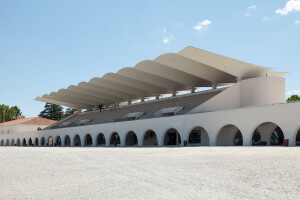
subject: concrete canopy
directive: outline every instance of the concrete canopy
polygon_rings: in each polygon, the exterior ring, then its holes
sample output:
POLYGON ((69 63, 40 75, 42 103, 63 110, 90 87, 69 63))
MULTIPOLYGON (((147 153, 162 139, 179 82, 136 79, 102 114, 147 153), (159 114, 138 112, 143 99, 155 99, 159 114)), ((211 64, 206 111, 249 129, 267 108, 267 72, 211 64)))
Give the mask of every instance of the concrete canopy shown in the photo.
POLYGON ((128 67, 120 69, 117 73, 107 73, 100 78, 96 77, 87 82, 81 82, 77 85, 72 85, 65 89, 38 97, 34 100, 45 102, 76 108, 92 108, 100 104, 112 103, 151 97, 174 92, 192 89, 200 87, 209 87, 215 84, 222 86, 232 84, 237 82, 237 80, 252 78, 269 76, 278 77, 287 74, 282 72, 270 72, 271 68, 263 67, 244 62, 192 47, 187 47, 178 53, 169 53, 161 55, 154 60, 145 60, 140 62, 133 67, 128 67))

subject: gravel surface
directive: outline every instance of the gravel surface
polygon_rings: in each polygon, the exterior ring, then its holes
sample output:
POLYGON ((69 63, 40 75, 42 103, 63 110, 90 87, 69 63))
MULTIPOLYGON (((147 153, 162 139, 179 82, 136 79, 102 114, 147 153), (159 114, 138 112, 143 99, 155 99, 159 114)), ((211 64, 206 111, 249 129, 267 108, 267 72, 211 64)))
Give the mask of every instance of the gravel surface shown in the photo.
POLYGON ((0 199, 286 199, 300 199, 300 148, 294 147, 198 147, 174 148, 64 148, 57 147, 53 148, 41 147, 0 147, 0 199))

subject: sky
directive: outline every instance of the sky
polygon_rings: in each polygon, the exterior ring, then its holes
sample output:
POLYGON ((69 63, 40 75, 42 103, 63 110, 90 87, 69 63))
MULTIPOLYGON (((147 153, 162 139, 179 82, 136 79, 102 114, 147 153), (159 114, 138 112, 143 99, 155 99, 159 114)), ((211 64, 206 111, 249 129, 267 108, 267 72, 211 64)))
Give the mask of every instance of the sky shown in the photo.
POLYGON ((76 84, 82 81, 87 81, 94 77, 99 77, 109 72, 115 72, 124 67, 131 67, 143 60, 151 60, 162 54, 171 52, 176 53, 188 46, 192 46, 261 66, 270 67, 275 71, 290 73, 286 77, 286 97, 300 92, 300 0, 234 0, 230 1, 210 0, 168 0, 135 1, 131 0, 93 1, 66 0, 62 1, 52 0, 39 1, 25 0, 0 0, 0 72, 1 76, 0 97, 0 104, 20 107, 25 117, 36 117, 43 108, 45 103, 32 100, 36 97, 76 84))

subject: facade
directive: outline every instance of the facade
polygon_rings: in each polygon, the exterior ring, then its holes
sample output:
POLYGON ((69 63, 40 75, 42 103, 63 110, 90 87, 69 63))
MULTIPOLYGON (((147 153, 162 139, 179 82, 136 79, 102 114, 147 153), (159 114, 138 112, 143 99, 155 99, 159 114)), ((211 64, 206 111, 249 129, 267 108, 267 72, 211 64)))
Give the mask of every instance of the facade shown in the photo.
MULTIPOLYGON (((15 120, 13 120, 8 122, 0 123, 0 133, 1 137, 0 138, 7 138, 11 135, 15 135, 22 136, 23 133, 31 132, 35 132, 42 129, 47 127, 57 122, 56 121, 37 117, 29 118, 25 118, 24 116, 20 116, 15 120)), ((3 146, 13 146, 17 145, 17 140, 12 139, 12 140, 5 139, 1 139, 0 141, 0 145, 3 146)), ((21 145, 21 141, 20 140, 19 145, 21 145)))
POLYGON ((36 146, 170 146, 181 146, 185 145, 198 146, 227 146, 242 145, 246 146, 263 145, 281 145, 288 140, 291 147, 300 144, 300 138, 297 137, 300 126, 300 121, 295 117, 300 109, 300 102, 285 103, 285 81, 283 77, 286 73, 272 72, 270 68, 262 67, 219 55, 192 47, 188 47, 176 54, 164 54, 152 61, 142 61, 132 68, 124 68, 116 73, 109 73, 100 78, 93 78, 88 82, 84 82, 36 98, 36 100, 87 110, 86 112, 78 112, 39 131, 13 132, 9 134, 0 134, 0 141, 21 141, 20 146, 28 145, 32 140, 36 146), (179 91, 186 91, 183 95, 177 95, 179 91))

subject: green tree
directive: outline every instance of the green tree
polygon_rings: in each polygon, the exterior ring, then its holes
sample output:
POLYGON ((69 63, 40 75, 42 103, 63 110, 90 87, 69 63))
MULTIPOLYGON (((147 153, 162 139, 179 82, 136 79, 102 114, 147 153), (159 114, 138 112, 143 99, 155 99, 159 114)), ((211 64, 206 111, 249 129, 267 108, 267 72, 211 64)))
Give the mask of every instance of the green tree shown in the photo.
POLYGON ((300 96, 296 95, 294 95, 290 96, 287 100, 287 102, 299 101, 300 100, 300 96))
POLYGON ((65 117, 66 117, 70 115, 71 115, 77 111, 79 110, 72 108, 67 108, 65 112, 65 117))
POLYGON ((17 119, 18 116, 22 115, 22 113, 20 109, 16 106, 10 107, 7 105, 2 104, 1 106, 0 104, 0 123, 9 121, 17 119))
POLYGON ((64 115, 62 106, 54 104, 46 103, 44 107, 44 110, 40 112, 41 113, 37 116, 44 118, 54 120, 60 120, 65 117, 64 116, 64 115))

